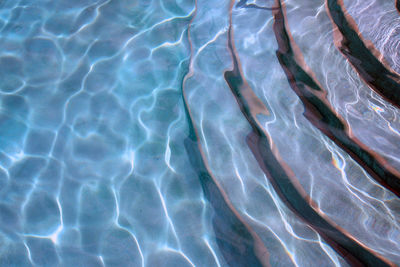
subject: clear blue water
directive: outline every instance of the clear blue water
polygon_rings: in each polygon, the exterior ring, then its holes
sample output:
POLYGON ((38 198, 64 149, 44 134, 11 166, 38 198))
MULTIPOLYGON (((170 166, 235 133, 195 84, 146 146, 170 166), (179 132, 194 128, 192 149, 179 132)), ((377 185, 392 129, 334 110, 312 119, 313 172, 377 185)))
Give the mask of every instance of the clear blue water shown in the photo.
MULTIPOLYGON (((287 205, 258 163, 246 140, 252 129, 242 112, 224 77, 224 72, 233 68, 232 54, 228 48, 231 1, 188 0, 4 0, 0 2, 0 266, 258 266, 250 256, 256 256, 266 266, 348 266, 349 262, 316 230, 287 205), (263 247, 268 254, 256 252, 263 247)), ((231 16, 234 42, 244 76, 258 99, 268 110, 269 114, 257 114, 258 121, 273 143, 273 149, 294 175, 306 194, 314 201, 316 210, 374 253, 396 264, 400 264, 400 199, 378 183, 347 153, 310 123, 303 114, 304 107, 291 87, 275 53, 278 46, 273 30, 273 14, 263 9, 233 7, 231 16)), ((286 0, 287 25, 306 62, 328 94, 327 98, 338 115, 342 116, 351 128, 351 134, 383 158, 395 169, 400 170, 400 112, 367 86, 333 44, 331 23, 322 0, 286 0)), ((343 1, 361 31, 381 52, 393 69, 398 70, 399 17, 391 1, 343 1)), ((264 6, 273 6, 273 1, 247 1, 264 6)))

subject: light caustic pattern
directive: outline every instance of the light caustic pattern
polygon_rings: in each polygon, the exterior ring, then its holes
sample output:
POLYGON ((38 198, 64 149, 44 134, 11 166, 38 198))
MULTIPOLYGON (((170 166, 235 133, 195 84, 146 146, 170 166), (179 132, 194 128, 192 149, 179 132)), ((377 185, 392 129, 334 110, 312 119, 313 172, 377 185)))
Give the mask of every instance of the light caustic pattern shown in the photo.
MULTIPOLYGON (((121 0, 2 0, 0 4, 0 266, 347 266, 361 263, 372 266, 400 264, 400 202, 395 185, 381 183, 379 166, 396 176, 400 168, 400 110, 369 87, 358 71, 335 46, 331 16, 326 5, 331 0, 242 1, 180 0, 121 0), (325 93, 314 93, 347 128, 341 131, 330 128, 311 116, 313 102, 302 97, 299 92, 308 86, 294 84, 307 76, 289 64, 290 52, 278 59, 277 50, 284 52, 284 29, 290 32, 296 60, 325 93), (377 162, 370 164, 356 151, 370 152, 377 162), (288 177, 294 192, 281 185, 282 177, 288 177), (361 144, 359 150, 349 153, 353 144, 361 144)), ((363 36, 373 44, 394 71, 400 71, 398 27, 399 16, 394 1, 341 1, 363 36)))

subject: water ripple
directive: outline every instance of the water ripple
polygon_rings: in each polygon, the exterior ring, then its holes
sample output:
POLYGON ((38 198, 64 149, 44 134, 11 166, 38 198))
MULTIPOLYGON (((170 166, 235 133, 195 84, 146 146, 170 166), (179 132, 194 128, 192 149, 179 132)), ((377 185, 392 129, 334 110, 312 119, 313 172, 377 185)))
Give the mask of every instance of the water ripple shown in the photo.
MULTIPOLYGON (((0 4, 0 241, 0 266, 332 266, 348 266, 354 264, 351 257, 400 264, 400 199, 373 175, 382 176, 382 169, 396 173, 400 168, 400 125, 398 109, 383 96, 370 89, 370 84, 335 47, 331 22, 323 0, 286 0, 285 25, 298 47, 295 62, 304 57, 304 62, 291 70, 294 77, 287 77, 275 53, 283 45, 276 42, 279 32, 274 32, 274 15, 278 14, 281 1, 251 0, 112 1, 108 0, 2 0, 0 4), (297 80, 314 82, 315 96, 323 102, 330 115, 341 122, 345 130, 333 133, 323 129, 303 115, 317 106, 305 107, 291 86, 297 80), (338 244, 353 252, 358 249, 365 254, 347 255, 338 244), (262 142, 254 146, 255 137, 254 130, 262 142), (366 153, 371 156, 362 162, 359 158, 366 153), (348 147, 358 143, 357 153, 348 147), (279 184, 287 176, 291 179, 279 184)), ((380 55, 376 60, 398 73, 398 1, 347 1, 343 4, 364 38, 371 41, 380 55)), ((364 265, 377 266, 367 260, 364 265)))

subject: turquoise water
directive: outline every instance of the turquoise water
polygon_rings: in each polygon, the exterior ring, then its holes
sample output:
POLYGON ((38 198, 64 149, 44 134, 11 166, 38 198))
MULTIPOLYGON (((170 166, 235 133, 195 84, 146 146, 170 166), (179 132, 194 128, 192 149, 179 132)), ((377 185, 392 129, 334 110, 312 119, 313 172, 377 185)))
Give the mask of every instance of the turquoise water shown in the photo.
MULTIPOLYGON (((2 0, 0 4, 0 266, 269 266, 347 266, 352 264, 329 240, 312 218, 289 201, 294 192, 288 193, 273 182, 287 174, 316 212, 373 254, 395 264, 400 264, 400 200, 395 193, 383 186, 351 155, 304 116, 304 106, 292 88, 276 54, 278 45, 274 29, 274 11, 236 6, 239 1, 179 0, 34 0, 2 0), (254 119, 266 136, 264 147, 270 147, 276 163, 266 171, 249 144, 249 134, 255 130, 250 121, 254 119), (248 118, 224 77, 225 72, 233 69, 235 54, 239 59, 242 77, 249 84, 237 83, 255 118, 248 118), (229 48, 229 35, 233 36, 234 54, 229 48), (283 166, 284 174, 273 170, 275 165, 283 166), (262 106, 269 112, 253 112, 262 106)), ((356 138, 395 170, 400 170, 400 111, 369 88, 333 44, 332 25, 322 0, 286 0, 286 25, 309 67, 327 94, 327 101, 349 126, 350 136, 356 138)), ((394 70, 399 70, 398 44, 399 16, 391 1, 343 1, 364 37, 373 43, 394 70)), ((246 1, 265 7, 272 7, 275 1, 246 1)), ((260 157, 268 158, 263 149, 260 157)))

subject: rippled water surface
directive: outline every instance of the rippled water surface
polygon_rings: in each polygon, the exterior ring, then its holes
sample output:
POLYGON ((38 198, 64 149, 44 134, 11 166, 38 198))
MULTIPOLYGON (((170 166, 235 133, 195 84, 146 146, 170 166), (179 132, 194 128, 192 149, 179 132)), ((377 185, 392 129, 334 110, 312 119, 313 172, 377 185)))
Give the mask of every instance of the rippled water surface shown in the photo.
POLYGON ((400 15, 394 0, 239 0, 0 0, 0 266, 292 266, 400 266, 400 15))

